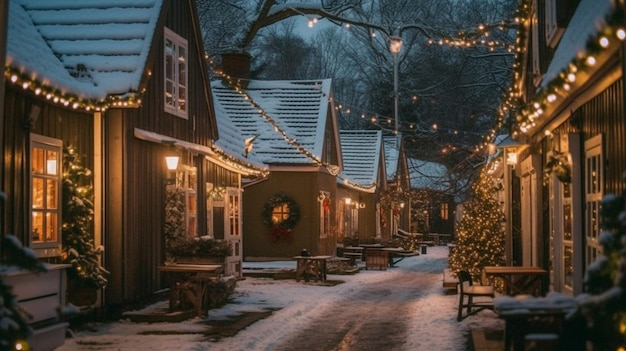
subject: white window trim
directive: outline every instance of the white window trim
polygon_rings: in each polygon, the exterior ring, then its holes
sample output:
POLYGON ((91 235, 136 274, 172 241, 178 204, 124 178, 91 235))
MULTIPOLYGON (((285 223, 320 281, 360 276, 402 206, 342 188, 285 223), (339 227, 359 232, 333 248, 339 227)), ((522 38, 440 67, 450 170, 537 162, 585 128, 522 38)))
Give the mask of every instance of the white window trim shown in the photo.
POLYGON ((164 28, 164 53, 163 57, 164 81, 163 89, 164 99, 164 108, 166 112, 173 114, 184 119, 188 119, 188 101, 189 89, 188 72, 189 68, 188 63, 188 52, 189 54, 187 40, 177 34, 168 28, 164 28), (175 47, 175 52, 173 55, 176 59, 176 63, 173 69, 174 76, 172 78, 174 90, 173 94, 174 104, 173 106, 167 103, 167 83, 168 79, 167 72, 167 54, 165 51, 167 47, 166 43, 168 40, 174 43, 175 47), (184 74, 183 84, 181 85, 180 73, 178 64, 179 48, 185 48, 185 54, 184 58, 186 67, 184 74), (185 109, 181 109, 181 104, 179 98, 179 91, 182 86, 184 90, 185 109))
POLYGON ((562 35, 564 30, 558 26, 557 19, 557 0, 545 0, 545 30, 546 42, 549 46, 554 48, 558 43, 562 35))

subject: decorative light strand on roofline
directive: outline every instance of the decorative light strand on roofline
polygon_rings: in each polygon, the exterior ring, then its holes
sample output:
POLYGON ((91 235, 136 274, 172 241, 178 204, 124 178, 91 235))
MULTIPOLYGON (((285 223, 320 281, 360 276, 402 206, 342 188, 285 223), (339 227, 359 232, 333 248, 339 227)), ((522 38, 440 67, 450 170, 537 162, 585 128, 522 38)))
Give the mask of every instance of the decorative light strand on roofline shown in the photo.
POLYGON ((35 95, 44 97, 45 99, 68 108, 71 108, 76 110, 80 109, 88 112, 93 111, 104 111, 110 107, 127 108, 139 107, 141 104, 140 94, 131 92, 122 96, 108 96, 104 99, 100 100, 96 99, 84 99, 75 94, 65 93, 58 89, 44 83, 35 78, 31 78, 25 73, 21 72, 16 68, 7 66, 5 69, 5 76, 6 80, 14 84, 34 93, 35 95))
POLYGON ((240 85, 229 76, 219 71, 213 71, 217 76, 221 77, 224 82, 232 89, 243 96, 257 111, 265 119, 274 127, 274 131, 278 133, 299 152, 314 161, 318 165, 326 167, 332 175, 336 176, 340 171, 339 167, 324 162, 311 152, 304 147, 294 138, 290 137, 270 115, 246 92, 242 89, 240 85))
POLYGON ((376 188, 376 184, 375 182, 369 185, 362 185, 355 183, 351 181, 346 178, 338 176, 338 178, 342 179, 344 184, 350 187, 358 190, 362 190, 366 191, 368 190, 372 190, 376 188))
MULTIPOLYGON (((513 138, 529 132, 536 127, 549 105, 567 97, 577 81, 577 77, 595 65, 598 56, 626 39, 625 16, 623 4, 618 6, 605 18, 606 26, 593 35, 589 37, 586 43, 586 51, 573 58, 567 66, 562 69, 558 76, 545 84, 543 88, 534 95, 533 99, 524 104, 521 100, 524 76, 522 63, 524 56, 524 49, 527 45, 529 39, 525 30, 518 30, 518 48, 514 68, 514 75, 512 84, 505 98, 501 109, 501 113, 515 112, 514 130, 512 134, 513 138)), ((525 0, 520 6, 518 19, 521 27, 530 26, 531 6, 531 1, 525 0)), ((486 147, 490 141, 486 140, 481 146, 486 147)))

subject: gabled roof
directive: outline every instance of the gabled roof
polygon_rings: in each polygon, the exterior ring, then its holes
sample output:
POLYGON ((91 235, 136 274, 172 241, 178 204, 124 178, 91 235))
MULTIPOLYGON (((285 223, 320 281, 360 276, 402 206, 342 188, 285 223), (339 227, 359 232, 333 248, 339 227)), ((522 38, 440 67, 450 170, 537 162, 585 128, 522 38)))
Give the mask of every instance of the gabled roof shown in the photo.
POLYGON ((217 140, 216 145, 225 149, 229 148, 228 143, 235 143, 234 149, 230 152, 237 155, 245 154, 239 146, 243 146, 246 139, 253 138, 251 151, 247 154, 247 159, 269 165, 299 165, 322 164, 322 159, 326 124, 332 111, 330 100, 331 88, 331 79, 323 80, 295 81, 265 81, 251 80, 245 89, 237 91, 221 81, 213 81, 212 87, 219 133, 230 133, 230 137, 217 140), (229 128, 236 128, 230 132, 225 131, 229 128))
POLYGON ((382 131, 368 130, 370 131, 348 130, 342 130, 340 134, 343 163, 343 170, 338 176, 337 181, 348 186, 352 186, 360 190, 371 192, 375 191, 377 183, 379 167, 382 155, 382 131))
POLYGON ((401 143, 401 135, 395 136, 383 136, 384 143, 384 147, 386 168, 387 180, 390 181, 394 181, 397 176, 399 165, 400 151, 400 147, 399 140, 401 143))
POLYGON ((84 105, 100 102, 108 96, 138 92, 155 31, 163 0, 111 0, 89 1, 63 0, 11 0, 8 30, 7 63, 9 69, 31 84, 39 85, 43 93, 54 92, 63 96, 68 96, 84 105))
POLYGON ((440 191, 445 191, 450 190, 451 183, 449 177, 448 170, 444 165, 434 162, 433 162, 410 158, 409 163, 411 183, 411 187, 414 189, 424 189, 440 191))

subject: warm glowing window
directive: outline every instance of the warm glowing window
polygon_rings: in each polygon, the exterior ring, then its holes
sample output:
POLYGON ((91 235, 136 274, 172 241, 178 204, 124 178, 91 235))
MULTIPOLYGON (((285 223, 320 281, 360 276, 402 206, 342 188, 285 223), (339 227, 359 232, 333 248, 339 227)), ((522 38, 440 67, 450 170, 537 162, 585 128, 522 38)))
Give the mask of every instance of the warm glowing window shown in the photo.
POLYGON ((290 209, 288 204, 286 203, 282 203, 276 206, 275 206, 272 212, 272 222, 276 224, 280 223, 288 219, 290 215, 290 209))
POLYGON ((31 198, 31 212, 30 241, 33 248, 58 248, 61 242, 60 229, 61 172, 62 158, 62 141, 37 135, 31 135, 31 198))
POLYGON ((449 218, 449 208, 448 203, 442 203, 440 207, 440 218, 444 220, 448 220, 449 218))
POLYGON ((165 28, 164 33, 165 38, 164 47, 164 61, 165 93, 164 91, 165 111, 186 119, 188 115, 187 97, 188 73, 187 61, 188 63, 188 58, 187 41, 169 29, 165 28))

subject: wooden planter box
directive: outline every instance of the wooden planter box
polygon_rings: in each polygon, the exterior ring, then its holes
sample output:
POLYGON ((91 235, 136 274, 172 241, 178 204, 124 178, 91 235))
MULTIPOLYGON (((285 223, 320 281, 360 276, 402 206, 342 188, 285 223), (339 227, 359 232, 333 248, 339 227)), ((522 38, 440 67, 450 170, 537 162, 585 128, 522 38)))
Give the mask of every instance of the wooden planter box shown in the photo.
POLYGON ((30 323, 34 330, 34 334, 31 341, 33 351, 42 351, 52 350, 60 346, 64 343, 66 331, 69 324, 61 320, 58 310, 65 306, 66 281, 66 270, 70 265, 61 264, 57 265, 47 265, 48 272, 34 273, 29 271, 8 269, 1 273, 5 282, 11 286, 21 309, 30 317, 30 323))

